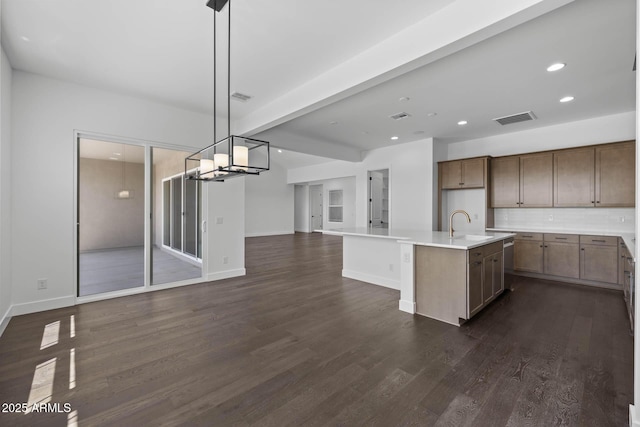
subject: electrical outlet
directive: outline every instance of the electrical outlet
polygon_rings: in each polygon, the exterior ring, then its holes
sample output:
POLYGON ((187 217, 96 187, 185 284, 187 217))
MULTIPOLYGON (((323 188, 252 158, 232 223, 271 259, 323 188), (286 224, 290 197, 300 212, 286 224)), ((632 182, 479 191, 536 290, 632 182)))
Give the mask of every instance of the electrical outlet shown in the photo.
POLYGON ((477 213, 475 214, 474 215, 474 219, 477 220, 479 219, 479 217, 477 213))
POLYGON ((506 214, 504 214, 503 218, 505 221, 508 220, 508 215, 506 214))
POLYGON ((228 264, 228 257, 226 256, 224 257, 223 258, 223 264, 228 264))
POLYGON ((620 218, 619 216, 619 220, 622 224, 623 223, 625 222, 625 216, 621 216, 620 218))
POLYGON ((37 282, 37 289, 40 290, 47 289, 48 283, 47 284, 47 279, 38 279, 37 282))
POLYGON ((223 224, 223 217, 216 217, 216 224, 223 224))
POLYGON ((408 263, 410 262, 410 254, 408 253, 404 253, 403 256, 403 262, 408 263))
POLYGON ((549 221, 553 221, 554 220, 553 215, 549 215, 548 218, 549 221))
POLYGON ((389 264, 389 271, 393 272, 394 270, 394 266, 393 264, 389 264))

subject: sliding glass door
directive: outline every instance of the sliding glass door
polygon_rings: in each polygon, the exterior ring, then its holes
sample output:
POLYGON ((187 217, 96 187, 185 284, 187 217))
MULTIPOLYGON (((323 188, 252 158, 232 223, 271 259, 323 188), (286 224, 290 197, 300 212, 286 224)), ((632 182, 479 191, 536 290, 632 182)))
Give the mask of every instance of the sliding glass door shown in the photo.
POLYGON ((153 147, 153 153, 154 211, 152 215, 154 222, 153 230, 152 285, 202 277, 202 228, 202 187, 199 181, 184 179, 184 158, 190 153, 153 147))
POLYGON ((107 142, 80 138, 79 142, 78 175, 78 296, 84 296, 135 288, 144 286, 144 212, 145 208, 144 147, 126 144, 107 142))
POLYGON ((78 296, 83 297, 106 293, 120 292, 155 285, 197 280, 202 277, 202 187, 200 182, 184 179, 184 159, 190 152, 132 144, 117 143, 78 137, 77 185, 77 236, 78 296))

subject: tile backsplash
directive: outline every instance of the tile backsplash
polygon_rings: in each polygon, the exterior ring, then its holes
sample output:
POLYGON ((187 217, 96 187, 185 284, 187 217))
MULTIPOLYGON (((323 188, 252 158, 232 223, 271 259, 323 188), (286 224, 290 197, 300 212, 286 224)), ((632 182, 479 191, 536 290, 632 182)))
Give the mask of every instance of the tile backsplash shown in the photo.
POLYGON ((510 228, 541 229, 553 231, 589 231, 635 233, 635 208, 512 208, 506 209, 494 209, 495 228, 510 228))

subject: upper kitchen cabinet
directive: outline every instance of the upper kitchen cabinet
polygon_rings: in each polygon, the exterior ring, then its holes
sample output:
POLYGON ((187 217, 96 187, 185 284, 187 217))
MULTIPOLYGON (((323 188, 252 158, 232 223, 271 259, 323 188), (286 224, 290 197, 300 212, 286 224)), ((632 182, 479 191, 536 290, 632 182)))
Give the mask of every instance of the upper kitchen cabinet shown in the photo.
POLYGON ((594 165, 595 163, 595 148, 589 148, 571 149, 559 151, 554 154, 554 207, 591 207, 595 205, 594 177, 595 173, 594 165))
POLYGON ((539 153, 520 156, 520 196, 519 207, 552 207, 553 203, 553 158, 552 153, 539 153))
POLYGON ((494 208, 507 208, 520 206, 520 156, 510 156, 491 159, 490 202, 490 206, 494 208))
POLYGON ((486 158, 471 158, 473 159, 458 160, 443 162, 440 163, 440 169, 441 189, 485 188, 485 172, 486 158))
POLYGON ((552 153, 538 153, 528 155, 501 157, 491 159, 491 169, 490 208, 535 207, 551 207, 553 202, 553 158, 552 153))
POLYGON ((603 145, 595 148, 595 205, 598 207, 635 207, 635 141, 603 145))

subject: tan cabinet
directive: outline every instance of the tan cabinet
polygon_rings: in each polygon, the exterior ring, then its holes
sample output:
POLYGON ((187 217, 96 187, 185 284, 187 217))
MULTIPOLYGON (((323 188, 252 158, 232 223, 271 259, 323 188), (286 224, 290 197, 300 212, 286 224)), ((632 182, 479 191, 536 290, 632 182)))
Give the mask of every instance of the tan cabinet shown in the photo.
POLYGON ((635 207, 635 140, 630 142, 611 144, 596 147, 595 154, 595 198, 597 207, 635 207))
POLYGON ((613 237, 599 236, 580 236, 580 279, 600 282, 618 284, 618 251, 617 238, 613 237))
POLYGON ((441 189, 482 188, 485 186, 485 168, 486 158, 473 158, 471 159, 459 160, 444 162, 440 163, 440 169, 441 189))
POLYGON ((518 233, 514 241, 514 270, 536 273, 544 273, 543 252, 543 235, 540 233, 518 233))
POLYGON ((580 274, 580 258, 579 235, 553 234, 548 234, 544 233, 544 273, 549 275, 572 278, 579 278, 580 274))
POLYGON ((482 292, 484 303, 485 304, 489 302, 504 290, 503 259, 503 252, 498 252, 484 257, 482 265, 483 265, 483 282, 482 286, 483 292, 482 292))
POLYGON ((594 188, 595 180, 595 148, 582 148, 576 149, 565 150, 554 153, 554 207, 593 207, 595 204, 595 192, 594 188))
POLYGON ((520 156, 513 156, 491 159, 491 173, 490 206, 494 208, 525 207, 551 207, 553 203, 553 153, 542 153, 520 156))
POLYGON ((520 207, 553 207, 553 157, 552 153, 542 153, 520 156, 520 207))
POLYGON ((510 156, 491 159, 490 206, 494 208, 511 208, 520 206, 520 156, 510 156))
POLYGON ((468 268, 468 316, 469 318, 474 315, 483 308, 484 304, 483 291, 483 263, 481 259, 480 261, 470 261, 468 268))

